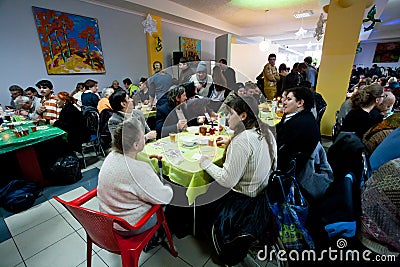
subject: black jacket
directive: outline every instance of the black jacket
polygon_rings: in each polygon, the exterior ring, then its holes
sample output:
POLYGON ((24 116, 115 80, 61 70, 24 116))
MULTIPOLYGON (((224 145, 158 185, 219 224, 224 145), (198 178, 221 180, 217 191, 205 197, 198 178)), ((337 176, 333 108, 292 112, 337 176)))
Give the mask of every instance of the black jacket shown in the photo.
POLYGON ((58 120, 54 122, 54 126, 55 126, 67 132, 68 136, 67 138, 70 148, 75 151, 80 151, 81 149, 82 143, 88 139, 88 134, 82 113, 72 104, 66 104, 62 109, 59 116, 58 120))
POLYGON ((313 114, 309 111, 303 110, 296 114, 286 122, 285 121, 286 114, 277 126, 278 165, 278 169, 285 171, 289 169, 289 164, 292 159, 296 159, 296 173, 299 173, 304 167, 314 150, 317 144, 320 140, 320 133, 319 128, 313 114))

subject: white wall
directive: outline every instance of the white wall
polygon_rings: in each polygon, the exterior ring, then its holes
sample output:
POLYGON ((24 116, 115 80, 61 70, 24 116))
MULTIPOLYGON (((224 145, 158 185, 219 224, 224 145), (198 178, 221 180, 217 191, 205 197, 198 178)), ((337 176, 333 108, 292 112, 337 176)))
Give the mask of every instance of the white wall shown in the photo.
MULTIPOLYGON (((269 50, 265 52, 261 52, 259 49, 258 44, 231 44, 231 66, 236 72, 236 76, 237 82, 245 82, 250 80, 254 82, 256 81, 256 77, 261 73, 265 64, 268 63, 267 59, 269 54, 272 53, 278 54, 278 45, 272 44, 269 50)), ((276 66, 282 63, 285 63, 283 59, 277 58, 276 66)))
MULTIPOLYGON (((354 65, 360 65, 366 67, 371 67, 373 63, 373 59, 375 52, 376 47, 378 42, 361 42, 360 45, 362 48, 362 52, 358 54, 356 54, 354 62, 354 65)), ((389 63, 375 63, 379 66, 386 67, 391 67, 393 68, 400 67, 400 59, 399 62, 389 63)), ((386 41, 381 41, 378 43, 382 43, 386 41)))
MULTIPOLYGON (((52 81, 56 92, 63 91, 71 92, 75 87, 77 83, 89 79, 93 79, 99 82, 99 89, 109 86, 114 79, 119 80, 121 85, 124 78, 131 77, 135 83, 143 76, 148 76, 147 45, 141 22, 145 19, 145 15, 139 15, 122 10, 116 10, 76 0, 51 0, 0 0, 0 31, 2 38, 0 38, 0 57, 1 61, 0 84, 0 104, 9 104, 10 96, 8 89, 11 84, 18 84, 23 88, 34 86, 36 82, 42 79, 48 79, 52 81), (41 7, 94 18, 98 20, 101 41, 105 62, 106 74, 100 74, 48 75, 46 70, 32 11, 32 6, 41 7)), ((205 60, 214 59, 214 40, 217 34, 201 31, 195 28, 170 22, 162 22, 163 32, 164 65, 169 67, 173 51, 179 51, 179 36, 196 38, 202 40, 202 56, 205 60)))

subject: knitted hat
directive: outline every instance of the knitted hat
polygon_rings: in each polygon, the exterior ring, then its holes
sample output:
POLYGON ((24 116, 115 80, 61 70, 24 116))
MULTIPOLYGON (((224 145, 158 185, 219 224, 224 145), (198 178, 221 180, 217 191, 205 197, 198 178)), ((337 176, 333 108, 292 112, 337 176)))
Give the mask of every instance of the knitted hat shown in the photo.
POLYGON ((205 61, 203 61, 199 62, 199 63, 196 70, 197 74, 199 72, 203 72, 207 73, 207 65, 205 61))

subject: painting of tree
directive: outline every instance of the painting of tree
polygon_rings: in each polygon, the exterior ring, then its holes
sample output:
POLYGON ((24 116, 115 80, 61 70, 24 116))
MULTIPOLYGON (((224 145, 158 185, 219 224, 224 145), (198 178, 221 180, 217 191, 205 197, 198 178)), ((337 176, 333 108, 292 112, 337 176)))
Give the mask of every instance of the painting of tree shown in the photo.
POLYGON ((46 67, 48 74, 64 74, 105 73, 105 67, 99 32, 97 19, 77 15, 36 7, 32 7, 34 18, 36 25, 46 67))

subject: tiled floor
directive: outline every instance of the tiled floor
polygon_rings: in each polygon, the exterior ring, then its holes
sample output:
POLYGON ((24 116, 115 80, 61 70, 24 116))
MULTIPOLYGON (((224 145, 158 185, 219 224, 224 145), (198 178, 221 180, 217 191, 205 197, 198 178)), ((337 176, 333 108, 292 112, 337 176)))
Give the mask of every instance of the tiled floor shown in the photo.
MULTIPOLYGON (((59 266, 86 266, 86 234, 81 226, 66 210, 62 205, 51 198, 56 194, 65 200, 71 200, 97 186, 97 175, 102 163, 102 158, 83 171, 83 179, 74 184, 66 186, 53 186, 44 189, 43 194, 35 203, 33 207, 23 212, 16 214, 9 213, 0 208, 1 217, 0 224, 0 266, 27 266, 31 267, 59 266)), ((139 260, 140 266, 146 267, 163 266, 203 266, 207 267, 220 266, 213 261, 213 248, 190 236, 180 239, 174 237, 174 243, 179 254, 177 258, 173 257, 165 247, 158 247, 146 253, 142 253, 139 260)), ((92 266, 121 266, 121 259, 119 255, 112 254, 94 245, 92 256, 92 266)), ((249 257, 239 266, 271 266, 263 262, 255 262, 249 257)), ((86 204, 88 208, 98 209, 97 199, 86 204)))

